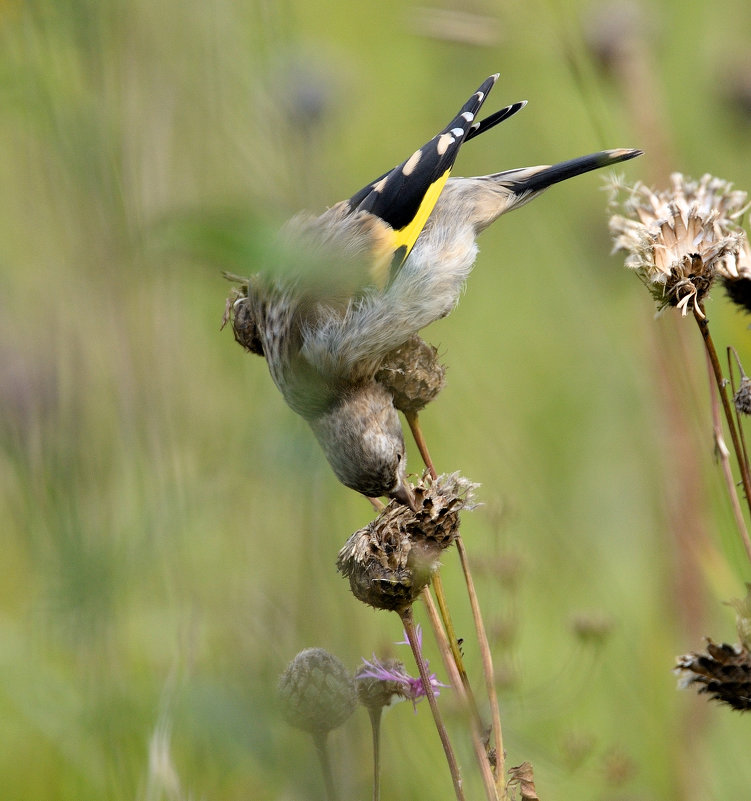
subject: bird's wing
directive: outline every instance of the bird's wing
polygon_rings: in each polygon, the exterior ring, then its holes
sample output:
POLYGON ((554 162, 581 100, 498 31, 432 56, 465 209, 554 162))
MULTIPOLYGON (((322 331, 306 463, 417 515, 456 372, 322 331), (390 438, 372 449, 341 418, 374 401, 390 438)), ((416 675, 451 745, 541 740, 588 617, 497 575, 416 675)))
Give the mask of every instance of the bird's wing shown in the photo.
POLYGON ((345 202, 350 213, 367 212, 384 221, 394 233, 388 260, 382 258, 374 265, 372 278, 377 286, 383 287, 392 279, 408 256, 436 203, 454 164, 459 150, 463 142, 487 130, 514 114, 524 106, 524 102, 517 103, 500 110, 481 121, 474 120, 498 77, 497 73, 488 78, 468 100, 445 128, 403 162, 367 185, 345 202))

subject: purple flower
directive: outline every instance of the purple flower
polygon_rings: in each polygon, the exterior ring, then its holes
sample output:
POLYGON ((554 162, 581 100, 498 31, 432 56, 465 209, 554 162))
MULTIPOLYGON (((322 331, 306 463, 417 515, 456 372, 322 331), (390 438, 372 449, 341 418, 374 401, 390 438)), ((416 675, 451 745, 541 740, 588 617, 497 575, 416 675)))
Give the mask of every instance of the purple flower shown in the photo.
MULTIPOLYGON (((363 659, 363 664, 357 672, 355 677, 358 685, 365 680, 372 682, 379 682, 382 690, 381 699, 385 693, 386 698, 381 705, 385 705, 393 701, 394 696, 411 700, 415 708, 418 701, 426 695, 421 679, 408 674, 403 663, 395 659, 380 660, 374 654, 372 660, 363 659)), ((440 688, 449 686, 438 681, 435 673, 429 673, 429 680, 434 696, 439 696, 440 688)), ((417 629, 418 649, 422 648, 422 632, 418 625, 417 629)), ((405 640, 395 644, 408 644, 405 633, 405 640)))

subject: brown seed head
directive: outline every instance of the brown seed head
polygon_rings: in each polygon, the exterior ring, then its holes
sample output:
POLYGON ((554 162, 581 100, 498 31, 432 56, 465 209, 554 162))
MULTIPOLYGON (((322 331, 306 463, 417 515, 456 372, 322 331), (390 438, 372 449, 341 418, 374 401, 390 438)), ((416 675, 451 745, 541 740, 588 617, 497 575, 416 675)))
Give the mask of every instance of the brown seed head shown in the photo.
POLYGON ((733 398, 736 409, 740 414, 751 415, 751 380, 746 376, 742 376, 740 386, 733 398))
POLYGON ((278 691, 282 712, 288 723, 295 727, 314 734, 325 733, 339 726, 350 717, 356 706, 356 697, 353 679, 339 659, 322 648, 310 648, 302 651, 292 660, 280 677, 278 691))
POLYGON ((736 258, 734 273, 722 274, 722 281, 728 296, 732 302, 747 312, 751 312, 751 250, 749 246, 748 237, 745 235, 736 258))
POLYGON ((751 654, 748 649, 741 645, 717 644, 708 638, 706 653, 690 653, 678 658, 675 671, 681 678, 678 686, 683 689, 693 685, 698 685, 698 692, 709 694, 712 698, 728 705, 737 710, 751 710, 751 654))
POLYGON ((235 339, 245 349, 257 355, 264 356, 264 351, 257 325, 251 314, 248 302, 248 280, 225 272, 225 278, 241 284, 233 288, 227 298, 221 327, 224 328, 227 322, 231 323, 235 339))
POLYGON ((671 188, 656 192, 639 183, 631 187, 615 185, 614 190, 628 190, 629 196, 622 205, 623 213, 611 216, 610 228, 615 250, 627 251, 625 266, 635 270, 656 300, 660 310, 667 306, 676 306, 684 315, 691 309, 701 314, 701 305, 716 276, 738 276, 737 260, 745 235, 736 222, 746 209, 747 193, 733 189, 731 184, 708 175, 695 182, 676 172, 671 177, 671 188))
POLYGON ((473 491, 478 486, 455 473, 440 476, 433 482, 427 475, 413 488, 417 512, 393 501, 367 526, 354 533, 340 551, 337 562, 338 570, 349 579, 353 594, 361 601, 379 609, 402 610, 409 606, 429 582, 438 565, 441 552, 451 545, 458 534, 459 513, 463 508, 472 509, 473 491))
POLYGON ((445 366, 438 361, 438 350, 415 334, 408 341, 386 355, 375 377, 393 396, 395 407, 405 413, 417 413, 436 397, 445 385, 445 366))

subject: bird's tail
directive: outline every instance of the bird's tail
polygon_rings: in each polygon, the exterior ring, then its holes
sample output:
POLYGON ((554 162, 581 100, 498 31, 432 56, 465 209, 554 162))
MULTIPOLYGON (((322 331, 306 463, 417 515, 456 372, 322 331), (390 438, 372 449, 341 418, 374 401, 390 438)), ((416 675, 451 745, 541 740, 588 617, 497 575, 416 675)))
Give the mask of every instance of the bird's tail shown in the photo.
POLYGON ((622 148, 602 151, 556 164, 514 169, 488 176, 493 182, 509 190, 514 199, 505 210, 523 205, 549 187, 557 183, 587 172, 634 158, 643 154, 642 150, 622 148))

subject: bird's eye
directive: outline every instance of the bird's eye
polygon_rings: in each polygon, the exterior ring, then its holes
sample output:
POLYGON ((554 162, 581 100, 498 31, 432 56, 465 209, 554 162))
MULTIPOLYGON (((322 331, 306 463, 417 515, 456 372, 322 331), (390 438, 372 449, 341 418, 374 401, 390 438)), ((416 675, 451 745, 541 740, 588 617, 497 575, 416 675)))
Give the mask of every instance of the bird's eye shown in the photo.
POLYGON ((401 462, 402 458, 402 453, 398 452, 397 455, 397 462, 401 462))

